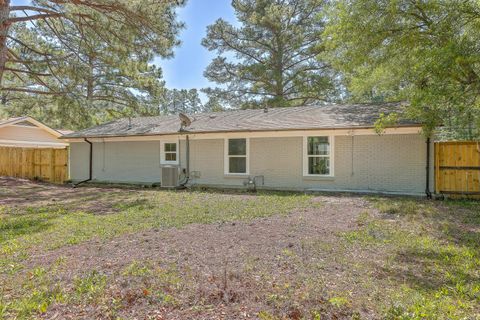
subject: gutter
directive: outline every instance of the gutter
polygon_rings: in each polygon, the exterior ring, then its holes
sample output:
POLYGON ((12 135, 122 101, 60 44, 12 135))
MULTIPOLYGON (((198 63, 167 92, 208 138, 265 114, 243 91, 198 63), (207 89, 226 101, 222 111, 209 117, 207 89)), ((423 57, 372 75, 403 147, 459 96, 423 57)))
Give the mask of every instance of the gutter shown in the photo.
POLYGON ((89 162, 89 178, 74 184, 73 185, 74 189, 75 188, 81 184, 91 181, 92 179, 93 173, 92 175, 93 167, 93 144, 86 138, 84 138, 84 141, 88 143, 90 145, 89 162))
POLYGON ((432 199, 432 194, 430 190, 430 157, 431 159, 430 152, 431 140, 429 136, 426 140, 427 149, 426 158, 426 187, 425 192, 427 199, 432 199))
MULTIPOLYGON (((197 135, 201 134, 226 133, 254 133, 258 132, 262 133, 269 132, 273 132, 278 133, 294 131, 304 131, 331 130, 335 131, 344 130, 369 129, 374 130, 375 126, 354 126, 350 127, 333 127, 317 128, 313 127, 305 128, 297 128, 275 129, 261 129, 223 130, 197 131, 187 131, 173 132, 153 134, 137 134, 125 135, 111 134, 96 136, 93 135, 89 136, 70 136, 66 135, 59 137, 59 139, 66 140, 79 139, 86 138, 91 139, 114 138, 139 137, 148 137, 167 136, 178 135, 193 134, 197 135)), ((400 125, 384 128, 387 129, 410 128, 422 128, 422 124, 406 124, 404 125, 400 125)))

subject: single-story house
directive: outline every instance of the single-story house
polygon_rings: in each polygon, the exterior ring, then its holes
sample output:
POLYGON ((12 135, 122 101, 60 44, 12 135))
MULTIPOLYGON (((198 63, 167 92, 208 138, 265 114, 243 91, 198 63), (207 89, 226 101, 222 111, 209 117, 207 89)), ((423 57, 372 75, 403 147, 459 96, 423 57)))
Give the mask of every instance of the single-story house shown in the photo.
POLYGON ((293 190, 370 192, 401 194, 422 195, 433 185, 433 160, 431 156, 433 148, 421 134, 421 124, 402 120, 397 126, 387 128, 381 136, 374 131, 374 124, 381 113, 401 112, 402 106, 398 104, 372 104, 330 105, 227 111, 223 112, 131 118, 121 119, 63 136, 70 145, 70 178, 75 182, 90 180, 101 182, 157 184, 164 186, 193 185, 219 187, 242 187, 253 184, 259 188, 293 190))
POLYGON ((68 146, 67 142, 57 139, 64 134, 72 133, 68 131, 55 130, 36 120, 27 116, 24 117, 19 117, 2 120, 0 118, 0 146, 5 147, 43 148, 64 148, 68 146))

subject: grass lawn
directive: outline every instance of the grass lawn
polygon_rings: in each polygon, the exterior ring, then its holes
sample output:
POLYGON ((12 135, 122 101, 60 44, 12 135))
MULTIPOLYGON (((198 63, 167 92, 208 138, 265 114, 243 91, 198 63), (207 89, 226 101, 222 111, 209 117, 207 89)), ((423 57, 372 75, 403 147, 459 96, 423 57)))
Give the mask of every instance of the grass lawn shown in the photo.
POLYGON ((0 318, 11 319, 51 318, 64 319, 188 319, 480 319, 480 201, 429 201, 420 199, 260 192, 256 194, 197 191, 167 191, 114 187, 83 187, 76 189, 0 178, 0 318))

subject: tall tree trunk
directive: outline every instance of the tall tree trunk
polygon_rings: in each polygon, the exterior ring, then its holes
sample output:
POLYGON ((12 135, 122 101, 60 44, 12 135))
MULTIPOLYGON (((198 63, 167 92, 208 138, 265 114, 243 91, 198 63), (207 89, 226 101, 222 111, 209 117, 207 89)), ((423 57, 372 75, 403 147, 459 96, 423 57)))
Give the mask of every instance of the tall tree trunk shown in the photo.
POLYGON ((7 43, 7 38, 8 32, 10 25, 9 26, 10 4, 10 0, 0 0, 0 88, 2 87, 2 83, 3 75, 7 59, 8 52, 7 43))

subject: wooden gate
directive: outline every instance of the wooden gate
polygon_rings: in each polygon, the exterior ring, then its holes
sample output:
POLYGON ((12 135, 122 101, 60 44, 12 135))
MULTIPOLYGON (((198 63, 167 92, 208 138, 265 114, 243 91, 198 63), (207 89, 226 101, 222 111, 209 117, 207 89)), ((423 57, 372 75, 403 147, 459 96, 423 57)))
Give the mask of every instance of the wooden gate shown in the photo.
POLYGON ((31 148, 9 147, 0 147, 0 176, 5 176, 30 179, 36 179, 56 183, 64 183, 68 178, 68 151, 66 148, 62 149, 44 148, 31 148))
POLYGON ((435 144, 435 192, 447 195, 463 195, 477 198, 480 197, 480 143, 474 142, 440 142, 435 144))

